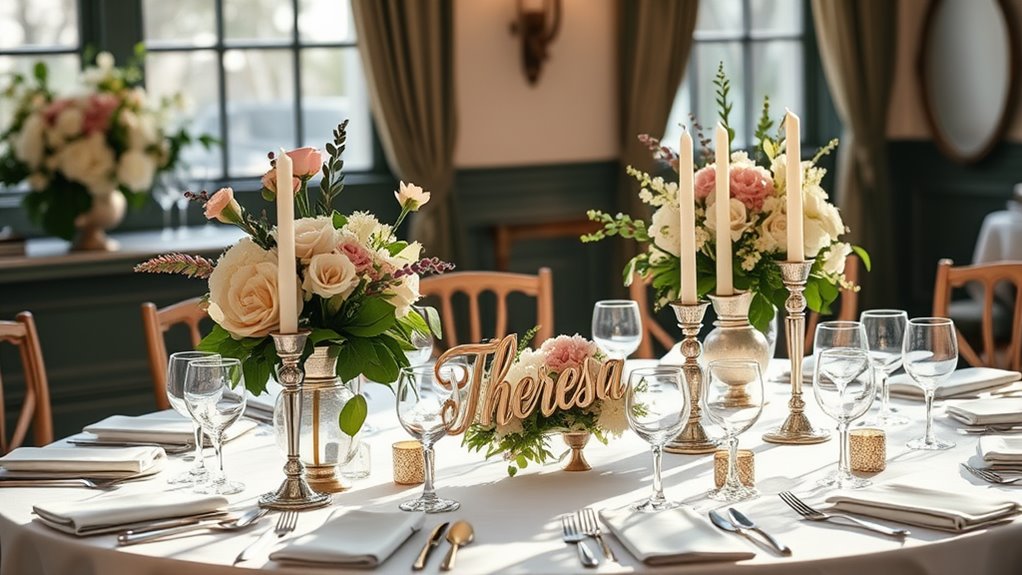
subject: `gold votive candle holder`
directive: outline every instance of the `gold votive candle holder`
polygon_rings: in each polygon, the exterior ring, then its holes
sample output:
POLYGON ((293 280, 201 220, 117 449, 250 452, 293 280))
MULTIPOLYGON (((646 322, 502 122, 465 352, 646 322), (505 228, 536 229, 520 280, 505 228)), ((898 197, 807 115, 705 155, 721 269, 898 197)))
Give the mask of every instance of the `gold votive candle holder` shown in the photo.
POLYGON ((413 440, 395 442, 392 447, 393 457, 393 479, 396 484, 405 485, 416 485, 424 482, 424 463, 423 446, 419 441, 413 440))
POLYGON ((886 466, 886 440, 885 433, 882 429, 872 428, 858 428, 850 431, 849 437, 850 451, 850 463, 852 472, 869 473, 876 473, 884 470, 886 466))
MULTIPOLYGON (((750 450, 737 450, 737 469, 740 483, 748 487, 753 487, 755 483, 754 460, 754 453, 750 450)), ((727 476, 728 458, 728 450, 719 450, 714 453, 714 482, 716 487, 719 488, 723 485, 727 476)))

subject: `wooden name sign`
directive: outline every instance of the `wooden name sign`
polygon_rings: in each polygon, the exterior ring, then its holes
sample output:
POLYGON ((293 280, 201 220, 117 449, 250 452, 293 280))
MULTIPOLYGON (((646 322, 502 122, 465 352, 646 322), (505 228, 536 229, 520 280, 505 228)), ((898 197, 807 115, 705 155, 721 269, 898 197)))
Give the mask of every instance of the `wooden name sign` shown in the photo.
POLYGON ((446 389, 468 387, 468 394, 461 418, 448 424, 448 434, 455 435, 462 433, 476 421, 476 412, 488 362, 491 357, 486 396, 482 404, 484 410, 479 416, 479 424, 488 425, 494 422, 504 426, 513 419, 525 419, 538 408, 545 417, 559 410, 587 407, 597 400, 611 399, 619 400, 625 395, 622 383, 623 360, 608 360, 602 363, 588 357, 584 367, 565 369, 555 379, 547 374, 538 379, 527 377, 513 383, 506 381, 506 377, 515 360, 518 338, 512 333, 499 341, 480 344, 469 344, 457 346, 446 351, 437 360, 434 368, 437 381, 446 389), (472 367, 470 379, 467 374, 455 381, 449 380, 450 370, 443 369, 446 362, 464 356, 472 367))

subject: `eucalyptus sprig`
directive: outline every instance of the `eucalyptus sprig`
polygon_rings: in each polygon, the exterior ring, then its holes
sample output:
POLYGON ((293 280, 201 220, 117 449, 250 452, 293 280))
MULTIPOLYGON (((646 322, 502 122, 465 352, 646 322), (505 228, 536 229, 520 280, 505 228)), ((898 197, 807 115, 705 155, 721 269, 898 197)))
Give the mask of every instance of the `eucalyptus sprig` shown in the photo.
POLYGON ((346 131, 348 123, 347 118, 333 130, 333 143, 327 143, 325 147, 329 157, 322 165, 322 178, 320 182, 320 195, 318 206, 320 215, 327 215, 333 213, 333 203, 343 190, 344 186, 343 160, 342 155, 346 147, 346 131))

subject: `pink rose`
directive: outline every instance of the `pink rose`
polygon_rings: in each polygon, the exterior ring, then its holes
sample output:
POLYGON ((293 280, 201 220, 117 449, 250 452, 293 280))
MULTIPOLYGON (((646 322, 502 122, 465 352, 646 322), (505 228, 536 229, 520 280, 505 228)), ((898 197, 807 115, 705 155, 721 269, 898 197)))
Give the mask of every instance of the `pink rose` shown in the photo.
POLYGON ((694 189, 695 199, 703 200, 715 193, 715 167, 711 164, 696 171, 694 178, 694 189))
POLYGON ((68 107, 72 105, 72 100, 66 98, 53 101, 43 110, 43 115, 48 125, 53 125, 55 122, 57 117, 68 107))
POLYGON ((312 147, 303 147, 294 150, 288 151, 287 154, 291 159, 293 163, 293 175, 300 178, 312 177, 319 172, 322 162, 322 156, 320 151, 312 147))
POLYGON ((545 365, 551 372, 560 373, 566 369, 582 366, 586 358, 594 355, 599 350, 594 343, 576 334, 571 336, 562 335, 544 342, 540 349, 546 356, 545 365))
MULTIPOLYGON (((262 186, 276 196, 277 188, 277 177, 276 168, 272 168, 264 174, 261 179, 262 186)), ((292 177, 293 193, 297 193, 300 187, 301 180, 297 177, 292 177)))
POLYGON ((731 197, 739 200, 751 211, 760 211, 766 198, 774 194, 774 187, 769 172, 759 167, 731 167, 729 174, 731 197))
POLYGON ((373 270, 373 256, 366 248, 353 239, 345 239, 340 242, 337 247, 339 252, 347 257, 355 267, 356 271, 360 274, 373 270))
POLYGON ((216 219, 223 223, 231 223, 240 221, 241 207, 234 198, 234 193, 232 187, 224 187, 217 191, 205 204, 205 216, 208 219, 216 219))
POLYGON ((88 134, 96 132, 106 132, 110 119, 120 102, 113 94, 101 93, 90 96, 88 100, 85 112, 83 124, 83 133, 88 134))

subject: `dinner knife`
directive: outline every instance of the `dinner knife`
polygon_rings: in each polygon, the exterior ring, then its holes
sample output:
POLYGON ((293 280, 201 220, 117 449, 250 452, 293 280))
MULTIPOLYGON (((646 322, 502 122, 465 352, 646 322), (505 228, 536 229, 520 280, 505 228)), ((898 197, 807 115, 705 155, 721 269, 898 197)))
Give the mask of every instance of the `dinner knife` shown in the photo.
POLYGON ((433 529, 427 541, 421 550, 413 565, 413 570, 423 570, 431 552, 439 545, 443 538, 443 534, 449 525, 449 522, 444 522, 433 529))

